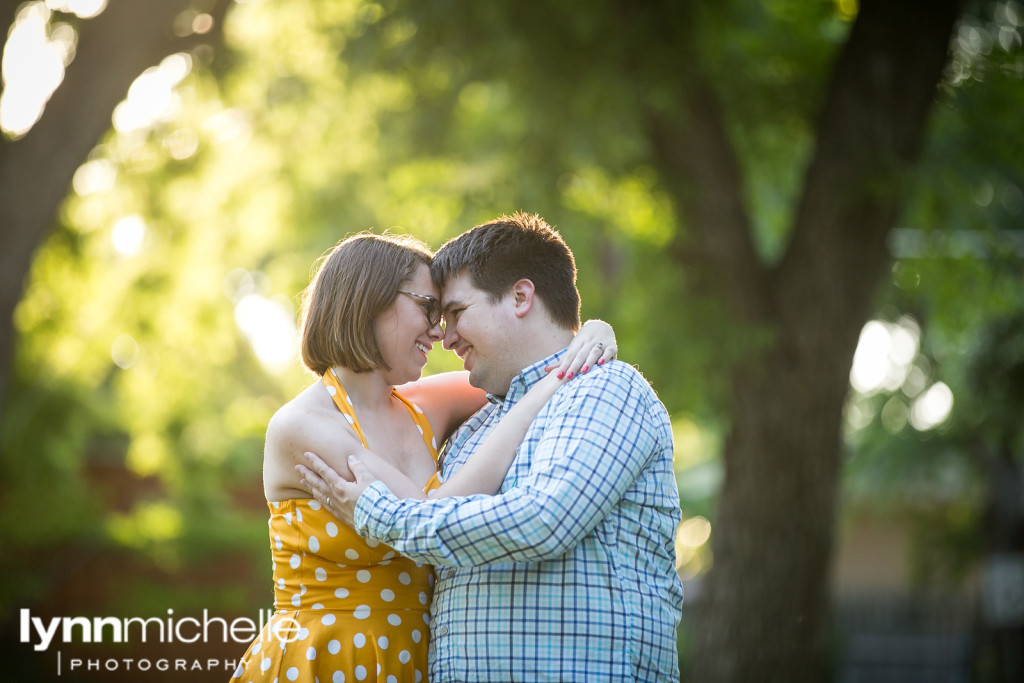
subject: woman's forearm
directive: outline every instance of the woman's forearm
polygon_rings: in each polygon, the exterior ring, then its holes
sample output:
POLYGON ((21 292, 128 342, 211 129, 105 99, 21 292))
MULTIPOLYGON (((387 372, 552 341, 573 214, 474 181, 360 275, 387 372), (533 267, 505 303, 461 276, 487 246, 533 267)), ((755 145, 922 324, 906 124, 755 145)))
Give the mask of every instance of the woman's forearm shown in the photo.
POLYGON ((478 449, 473 452, 465 464, 438 488, 427 493, 427 497, 444 497, 480 494, 493 495, 498 491, 528 429, 540 411, 562 383, 553 375, 548 375, 533 386, 499 422, 478 449))

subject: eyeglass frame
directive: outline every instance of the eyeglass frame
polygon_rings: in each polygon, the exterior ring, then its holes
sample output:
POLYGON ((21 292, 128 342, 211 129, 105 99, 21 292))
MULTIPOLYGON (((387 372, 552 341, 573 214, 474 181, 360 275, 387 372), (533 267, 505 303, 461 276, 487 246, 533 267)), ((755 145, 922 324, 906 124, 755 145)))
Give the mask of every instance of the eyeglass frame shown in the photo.
POLYGON ((430 304, 433 315, 426 309, 422 309, 431 328, 437 326, 444 327, 442 310, 440 301, 436 298, 429 295, 425 295, 402 289, 398 289, 397 291, 413 298, 428 302, 430 304))

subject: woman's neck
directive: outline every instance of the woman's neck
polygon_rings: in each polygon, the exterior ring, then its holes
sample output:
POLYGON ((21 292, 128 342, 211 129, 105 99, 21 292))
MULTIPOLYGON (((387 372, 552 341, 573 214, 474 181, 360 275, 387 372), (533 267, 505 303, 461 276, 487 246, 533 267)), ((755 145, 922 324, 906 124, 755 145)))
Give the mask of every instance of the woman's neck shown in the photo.
POLYGON ((380 370, 358 373, 344 367, 336 365, 333 368, 353 405, 358 408, 362 408, 373 411, 386 409, 390 405, 393 386, 380 370))

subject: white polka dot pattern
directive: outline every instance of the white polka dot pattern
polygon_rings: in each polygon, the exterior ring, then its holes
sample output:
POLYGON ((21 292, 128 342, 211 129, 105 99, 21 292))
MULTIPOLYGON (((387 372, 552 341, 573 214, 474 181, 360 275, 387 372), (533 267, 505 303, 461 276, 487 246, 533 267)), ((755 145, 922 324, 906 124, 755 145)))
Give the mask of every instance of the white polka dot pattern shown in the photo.
MULTIPOLYGON (((287 681, 315 681, 337 683, 366 680, 403 682, 423 680, 427 665, 427 630, 419 621, 429 624, 428 609, 434 570, 401 557, 383 543, 363 539, 314 500, 289 500, 270 503, 269 538, 273 563, 276 613, 242 658, 232 683, 283 683, 287 681)), ((345 391, 330 372, 324 380, 336 404, 362 439, 362 433, 345 391)), ((406 404, 427 445, 434 438, 425 417, 406 404)))

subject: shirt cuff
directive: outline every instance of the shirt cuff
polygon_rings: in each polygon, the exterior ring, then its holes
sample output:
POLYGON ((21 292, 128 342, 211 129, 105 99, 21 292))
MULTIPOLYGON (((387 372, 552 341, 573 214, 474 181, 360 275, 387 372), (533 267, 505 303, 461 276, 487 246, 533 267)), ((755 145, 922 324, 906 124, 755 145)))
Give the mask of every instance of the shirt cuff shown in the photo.
POLYGON ((398 501, 382 481, 378 480, 370 484, 362 493, 357 501, 353 516, 353 523, 356 531, 360 536, 383 540, 390 528, 380 521, 390 519, 397 505, 398 501))

